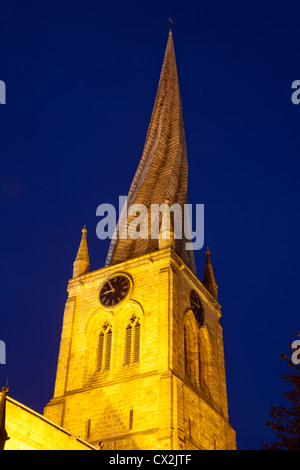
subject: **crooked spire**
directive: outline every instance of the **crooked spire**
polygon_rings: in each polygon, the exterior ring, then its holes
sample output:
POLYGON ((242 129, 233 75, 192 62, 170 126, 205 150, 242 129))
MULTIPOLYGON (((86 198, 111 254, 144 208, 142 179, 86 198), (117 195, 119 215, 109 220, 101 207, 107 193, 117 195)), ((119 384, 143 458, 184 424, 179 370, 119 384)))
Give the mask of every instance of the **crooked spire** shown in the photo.
MULTIPOLYGON (((148 227, 150 227, 150 204, 162 205, 168 199, 169 205, 180 204, 183 213, 184 204, 187 204, 188 166, 186 145, 182 111, 182 107, 172 33, 170 29, 164 57, 158 88, 141 159, 133 180, 128 194, 127 203, 128 208, 133 204, 144 204, 148 210, 148 227)), ((106 261, 106 265, 118 263, 159 249, 158 240, 150 237, 134 239, 128 237, 124 239, 119 236, 120 228, 118 223, 116 230, 116 238, 111 241, 106 261)), ((175 240, 175 251, 195 274, 196 270, 193 250, 185 250, 185 238, 175 240)), ((126 224, 127 228, 135 216, 128 215, 126 224)))
POLYGON ((218 298, 218 286, 217 286, 214 274, 211 260, 210 256, 210 252, 209 248, 207 248, 206 253, 206 260, 203 279, 203 284, 210 293, 217 302, 218 298))
POLYGON ((82 235, 80 244, 78 252, 75 260, 73 264, 73 278, 75 278, 84 274, 88 272, 89 270, 90 265, 88 249, 87 240, 87 231, 85 227, 82 230, 82 235))

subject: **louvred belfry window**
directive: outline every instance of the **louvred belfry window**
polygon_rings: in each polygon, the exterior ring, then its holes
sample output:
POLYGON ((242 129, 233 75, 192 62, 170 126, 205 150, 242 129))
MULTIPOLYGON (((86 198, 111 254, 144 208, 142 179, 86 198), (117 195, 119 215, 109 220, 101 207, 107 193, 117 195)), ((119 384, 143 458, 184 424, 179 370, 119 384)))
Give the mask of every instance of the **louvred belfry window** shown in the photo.
POLYGON ((96 367, 97 371, 104 371, 110 369, 111 355, 112 343, 112 328, 110 324, 105 324, 102 330, 99 335, 98 342, 97 362, 96 367))
POLYGON ((127 326, 125 332, 125 337, 124 360, 124 365, 127 365, 139 362, 140 356, 140 322, 137 317, 133 316, 127 326))

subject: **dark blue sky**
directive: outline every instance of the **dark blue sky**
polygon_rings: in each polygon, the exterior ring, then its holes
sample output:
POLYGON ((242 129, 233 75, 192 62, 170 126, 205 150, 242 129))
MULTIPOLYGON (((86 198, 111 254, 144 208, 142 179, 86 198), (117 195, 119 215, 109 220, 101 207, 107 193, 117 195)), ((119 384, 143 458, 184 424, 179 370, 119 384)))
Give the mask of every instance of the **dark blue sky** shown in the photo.
MULTIPOLYGON (((271 403, 281 403, 285 386, 281 378, 285 370, 279 354, 287 351, 299 328, 299 280, 300 250, 299 245, 300 107, 291 103, 291 83, 300 78, 299 25, 300 4, 296 1, 150 1, 104 2, 94 1, 28 1, 0 0, 1 19, 0 38, 0 79, 6 82, 8 103, 0 107, 1 302, 0 338, 7 346, 7 365, 0 365, 0 386, 9 378, 10 396, 41 413, 53 393, 67 283, 72 274, 72 266, 79 244, 82 226, 86 224, 92 271, 104 265, 109 242, 96 238, 96 207, 103 202, 117 204, 119 195, 126 195, 141 155, 157 88, 168 32, 168 17, 175 19, 174 40, 182 98, 189 164, 189 202, 205 204, 205 245, 210 247, 222 308, 230 420, 236 432, 239 449, 260 449, 264 440, 270 441, 274 434, 265 426, 271 403)), ((202 280, 205 249, 196 252, 198 275, 202 280)))

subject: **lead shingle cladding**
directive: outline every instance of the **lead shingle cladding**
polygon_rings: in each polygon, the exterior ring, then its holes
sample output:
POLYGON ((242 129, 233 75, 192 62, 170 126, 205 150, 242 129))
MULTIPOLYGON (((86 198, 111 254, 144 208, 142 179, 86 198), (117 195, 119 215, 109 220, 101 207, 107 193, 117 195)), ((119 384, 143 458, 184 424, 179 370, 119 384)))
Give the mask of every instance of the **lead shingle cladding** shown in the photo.
MULTIPOLYGON (((182 111, 182 107, 172 33, 170 30, 165 53, 157 92, 149 126, 141 159, 130 188, 127 198, 128 209, 132 204, 143 204, 149 209, 151 204, 162 204, 168 201, 169 205, 180 204, 183 213, 184 204, 187 204, 188 169, 186 145, 182 111)), ((106 261, 106 265, 119 263, 131 258, 140 256, 158 249, 158 240, 148 236, 144 239, 120 238, 120 220, 116 228, 116 237, 111 242, 106 261)), ((193 251, 185 249, 185 237, 182 229, 183 238, 175 240, 175 251, 195 274, 196 270, 193 251)), ((128 215, 125 223, 128 227, 131 222, 137 215, 128 215)), ((150 227, 150 213, 148 209, 148 227, 150 227)))

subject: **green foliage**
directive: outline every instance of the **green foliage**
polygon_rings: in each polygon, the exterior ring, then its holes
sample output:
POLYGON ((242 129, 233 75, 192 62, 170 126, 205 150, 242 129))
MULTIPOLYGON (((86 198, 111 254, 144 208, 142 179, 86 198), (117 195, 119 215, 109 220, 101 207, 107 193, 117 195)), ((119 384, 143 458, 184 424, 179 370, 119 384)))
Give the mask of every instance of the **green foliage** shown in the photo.
MULTIPOLYGON (((285 361, 288 367, 287 373, 282 377, 284 381, 288 383, 290 388, 284 395, 288 406, 281 405, 277 406, 271 404, 270 415, 270 419, 266 421, 266 425, 271 427, 275 432, 277 439, 268 445, 265 441, 262 448, 265 450, 300 450, 300 364, 294 364, 290 357, 284 354, 281 354, 281 359, 285 361)), ((300 336, 299 332, 296 336, 300 336)))

